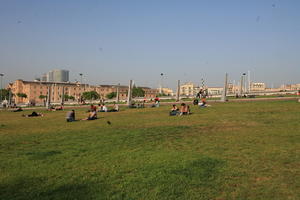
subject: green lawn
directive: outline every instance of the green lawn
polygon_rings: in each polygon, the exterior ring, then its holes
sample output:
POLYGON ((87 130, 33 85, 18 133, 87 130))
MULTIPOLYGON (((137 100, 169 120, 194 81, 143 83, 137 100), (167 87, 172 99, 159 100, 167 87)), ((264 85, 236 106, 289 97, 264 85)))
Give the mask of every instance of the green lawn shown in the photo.
MULTIPOLYGON (((300 161, 300 104, 293 100, 286 101, 240 102, 215 103, 210 107, 203 109, 191 106, 193 115, 168 117, 169 105, 158 108, 132 109, 122 110, 118 113, 100 113, 101 118, 94 121, 79 121, 71 123, 65 123, 65 111, 45 112, 45 117, 35 118, 23 118, 20 114, 28 114, 31 110, 20 113, 0 112, 0 200, 21 199, 39 200, 52 199, 119 199, 200 199, 217 200, 238 199, 242 200, 291 199, 299 199, 300 183, 299 171, 300 161), (107 124, 108 119, 112 125, 107 124)), ((77 117, 82 118, 86 116, 85 110, 77 110, 77 117)))

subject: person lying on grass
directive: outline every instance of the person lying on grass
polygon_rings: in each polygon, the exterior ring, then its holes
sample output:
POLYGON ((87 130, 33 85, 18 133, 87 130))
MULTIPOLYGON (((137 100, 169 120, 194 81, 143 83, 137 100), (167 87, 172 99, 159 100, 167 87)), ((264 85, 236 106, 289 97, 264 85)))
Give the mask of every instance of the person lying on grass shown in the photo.
POLYGON ((97 119, 97 112, 95 111, 90 111, 88 117, 81 120, 93 120, 97 119))
POLYGON ((71 110, 73 111, 69 111, 67 114, 66 118, 67 122, 71 122, 75 121, 75 110, 71 110))
POLYGON ((175 116, 179 114, 179 110, 175 104, 174 104, 171 109, 170 113, 168 114, 171 116, 175 116))
POLYGON ((14 112, 20 112, 24 110, 20 107, 17 108, 11 111, 14 112))
POLYGON ((30 114, 28 115, 21 115, 24 117, 37 117, 41 116, 41 117, 45 116, 41 113, 38 113, 34 111, 30 114))

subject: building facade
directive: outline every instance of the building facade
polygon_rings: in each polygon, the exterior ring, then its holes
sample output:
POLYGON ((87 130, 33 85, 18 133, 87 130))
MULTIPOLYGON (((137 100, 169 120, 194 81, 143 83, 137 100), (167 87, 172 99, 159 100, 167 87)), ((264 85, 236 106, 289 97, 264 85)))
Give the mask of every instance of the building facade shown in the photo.
POLYGON ((266 89, 266 84, 264 83, 259 83, 251 82, 250 86, 250 90, 251 92, 260 91, 265 91, 266 89))
MULTIPOLYGON (((46 81, 49 82, 68 82, 69 80, 69 71, 67 70, 51 70, 53 71, 49 71, 46 76, 46 81)), ((45 75, 43 75, 42 78, 43 81, 45 79, 45 75)))
MULTIPOLYGON (((80 101, 83 92, 95 91, 99 94, 101 99, 107 99, 107 95, 112 92, 117 92, 117 87, 119 91, 119 100, 126 100, 127 98, 128 86, 116 85, 104 85, 94 86, 86 84, 81 84, 77 82, 76 83, 64 82, 55 82, 33 81, 24 81, 19 79, 14 82, 8 85, 8 89, 10 89, 14 95, 14 102, 18 104, 22 103, 29 104, 39 104, 43 103, 47 99, 43 98, 48 95, 48 91, 50 90, 50 100, 54 103, 58 103, 62 101, 62 96, 66 95, 74 97, 75 101, 80 101), (20 97, 16 94, 21 93, 28 95, 24 98, 20 97)), ((154 98, 157 94, 157 90, 146 87, 141 87, 145 92, 145 98, 154 98)))
POLYGON ((194 83, 189 82, 187 83, 186 83, 180 86, 180 93, 181 95, 190 96, 196 96, 199 91, 200 91, 200 87, 195 85, 194 83))

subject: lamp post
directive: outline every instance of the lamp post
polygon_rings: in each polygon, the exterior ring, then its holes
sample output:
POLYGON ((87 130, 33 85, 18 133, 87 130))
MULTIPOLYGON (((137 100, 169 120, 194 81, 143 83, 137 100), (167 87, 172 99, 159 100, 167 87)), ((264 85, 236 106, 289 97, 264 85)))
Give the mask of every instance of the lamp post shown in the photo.
POLYGON ((81 79, 79 80, 81 80, 80 83, 81 85, 82 83, 82 78, 83 74, 81 73, 79 73, 79 75, 81 79))
POLYGON ((159 93, 162 94, 162 89, 163 75, 165 74, 161 73, 160 76, 161 76, 160 83, 160 88, 159 93))
POLYGON ((2 83, 4 74, 2 73, 0 73, 1 82, 0 83, 1 83, 0 90, 1 91, 0 94, 0 102, 2 102, 2 91, 3 93, 2 88, 2 83))

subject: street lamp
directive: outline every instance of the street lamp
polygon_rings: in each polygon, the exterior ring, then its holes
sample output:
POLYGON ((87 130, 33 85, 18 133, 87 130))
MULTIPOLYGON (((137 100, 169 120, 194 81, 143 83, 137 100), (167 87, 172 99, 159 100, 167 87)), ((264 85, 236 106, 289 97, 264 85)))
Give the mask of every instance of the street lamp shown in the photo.
POLYGON ((2 83, 4 74, 2 73, 0 73, 1 82, 0 91, 1 91, 0 94, 0 102, 2 102, 2 92, 3 94, 2 87, 2 83))
POLYGON ((80 82, 82 85, 82 78, 83 74, 81 73, 79 73, 79 75, 81 78, 81 82, 80 82))
POLYGON ((161 73, 160 76, 161 76, 160 85, 160 89, 159 93, 162 94, 162 87, 163 75, 165 74, 161 73))

